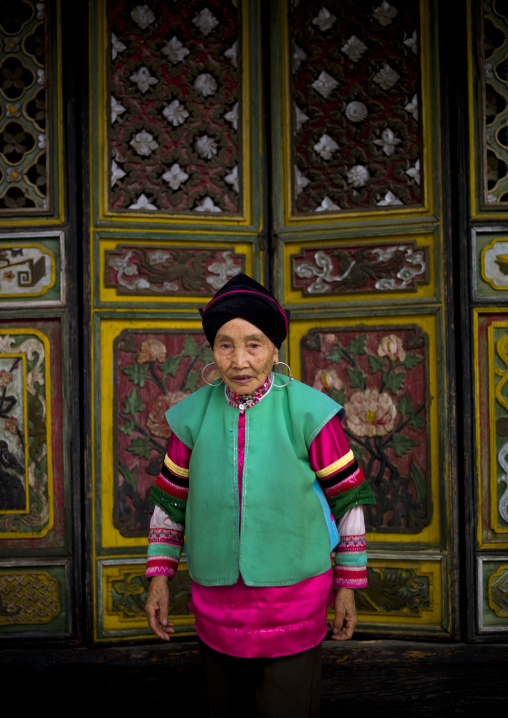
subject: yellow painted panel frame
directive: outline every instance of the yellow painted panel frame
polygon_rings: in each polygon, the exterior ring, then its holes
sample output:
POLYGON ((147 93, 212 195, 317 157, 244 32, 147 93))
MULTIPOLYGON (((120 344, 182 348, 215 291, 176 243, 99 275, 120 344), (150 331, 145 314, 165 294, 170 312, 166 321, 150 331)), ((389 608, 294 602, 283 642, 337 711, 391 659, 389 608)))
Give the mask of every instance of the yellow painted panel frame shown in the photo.
MULTIPOLYGON (((292 180, 291 157, 291 98, 289 82, 292 75, 290 60, 292 56, 287 28, 287 23, 281 21, 279 38, 281 50, 282 99, 281 103, 282 125, 283 203, 283 222, 285 226, 296 226, 304 224, 320 224, 334 222, 388 218, 402 218, 435 214, 432 162, 432 149, 434 144, 433 121, 433 113, 439 112, 439 108, 434 110, 432 103, 432 54, 430 44, 430 12, 429 3, 424 0, 420 0, 421 69, 421 87, 423 102, 423 111, 421 112, 423 157, 421 161, 424 180, 424 205, 415 207, 404 207, 393 210, 380 209, 369 211, 342 211, 335 213, 327 212, 325 217, 318 215, 295 215, 291 213, 292 205, 291 196, 292 180)), ((288 0, 280 0, 280 18, 288 18, 288 0)), ((432 48, 435 56, 437 48, 432 48)))
MULTIPOLYGON (((208 297, 174 296, 170 294, 164 295, 119 295, 114 288, 105 286, 106 282, 106 270, 105 261, 106 251, 115 249, 119 244, 127 246, 138 247, 160 245, 161 250, 167 247, 182 247, 182 240, 171 240, 163 241, 130 239, 129 237, 123 238, 116 237, 115 239, 100 238, 100 298, 101 302, 133 304, 134 303, 138 306, 143 304, 170 301, 173 305, 192 302, 201 305, 210 300, 214 292, 213 290, 208 297)), ((250 243, 235 242, 230 244, 226 240, 216 248, 226 246, 236 253, 245 255, 245 272, 252 277, 254 270, 254 245, 250 243)), ((186 248, 190 250, 201 247, 214 248, 214 243, 208 243, 201 241, 194 241, 186 248)))
POLYGON ((284 303, 310 303, 315 305, 318 300, 321 305, 327 302, 348 301, 378 301, 382 299, 399 299, 432 298, 436 296, 436 276, 435 237, 430 233, 417 233, 419 234, 391 235, 383 235, 382 239, 377 239, 373 237, 357 239, 351 238, 346 241, 330 240, 303 240, 284 244, 283 252, 284 270, 284 303), (294 289, 292 282, 293 275, 292 266, 292 257, 301 253, 303 249, 310 249, 314 244, 316 248, 326 247, 335 248, 364 245, 382 246, 388 244, 398 244, 412 242, 416 242, 416 246, 427 248, 429 261, 428 272, 428 284, 418 284, 416 291, 397 291, 367 292, 363 293, 357 292, 338 294, 318 294, 311 296, 305 295, 301 289, 294 289))
MULTIPOLYGON (((213 226, 226 226, 239 227, 253 225, 253 199, 252 174, 253 170, 252 151, 253 145, 251 115, 253 110, 251 92, 251 64, 252 50, 249 32, 250 24, 249 0, 240 0, 242 12, 242 55, 240 63, 242 70, 242 146, 240 150, 243 160, 243 174, 242 183, 244 190, 243 213, 236 216, 224 214, 200 217, 200 213, 188 214, 174 214, 159 212, 150 214, 125 211, 117 212, 108 210, 108 173, 106 159, 109 155, 107 151, 108 126, 106 113, 100 114, 97 119, 98 127, 98 148, 99 220, 114 220, 118 223, 133 221, 157 225, 171 223, 213 226)), ((108 67, 107 54, 110 50, 110 41, 106 17, 107 3, 100 2, 98 20, 98 66, 103 69, 98 75, 98 106, 103 109, 108 106, 106 71, 108 67)), ((93 72, 90 76, 90 97, 94 97, 93 72)), ((90 155, 91 167, 97 161, 91 145, 90 155)), ((92 104, 91 113, 95 112, 92 104)))
MULTIPOLYGON (((147 537, 135 538, 127 538, 122 536, 113 524, 113 493, 112 489, 114 485, 113 446, 113 408, 114 404, 113 387, 114 355, 113 349, 115 339, 126 329, 144 329, 148 331, 154 329, 188 329, 201 330, 201 322, 199 318, 192 320, 173 319, 169 320, 162 319, 154 320, 129 319, 124 317, 120 317, 112 319, 102 319, 100 326, 100 398, 100 465, 97 470, 101 478, 100 499, 100 518, 102 530, 102 548, 137 547, 147 547, 147 537)), ((94 480, 94 494, 97 490, 96 484, 94 480)))
MULTIPOLYGON (((0 335, 35 335, 44 346, 46 375, 45 388, 46 432, 47 454, 47 472, 48 512, 48 521, 45 527, 40 531, 8 531, 0 533, 0 538, 7 539, 23 539, 30 538, 39 539, 44 537, 53 528, 54 522, 53 487, 53 464, 52 453, 53 443, 51 413, 51 364, 50 345, 47 335, 34 328, 28 326, 24 328, 9 327, 0 330, 0 335)), ((25 424, 28 432, 27 405, 25 401, 25 424)), ((26 364, 24 360, 24 384, 26 387, 26 364)), ((25 511, 15 513, 29 513, 25 511)), ((13 355, 18 356, 19 352, 13 355)))
POLYGON ((428 389, 429 403, 430 449, 429 453, 433 512, 431 523, 418 534, 367 533, 368 541, 379 543, 395 542, 401 545, 412 544, 416 541, 437 544, 441 541, 441 512, 440 459, 439 414, 439 392, 437 342, 437 317, 433 314, 421 314, 387 315, 378 316, 337 317, 322 319, 292 319, 290 324, 289 345, 289 361, 294 377, 300 379, 302 374, 300 347, 303 337, 313 328, 338 326, 353 328, 358 325, 367 326, 400 325, 401 329, 408 325, 418 325, 427 334, 428 340, 429 362, 428 368, 429 376, 429 385, 428 389))

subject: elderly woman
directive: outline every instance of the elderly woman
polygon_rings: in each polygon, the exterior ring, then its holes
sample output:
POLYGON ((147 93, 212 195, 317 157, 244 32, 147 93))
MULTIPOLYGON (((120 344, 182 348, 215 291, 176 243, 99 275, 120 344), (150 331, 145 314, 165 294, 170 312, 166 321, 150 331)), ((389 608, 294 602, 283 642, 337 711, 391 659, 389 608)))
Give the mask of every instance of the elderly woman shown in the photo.
POLYGON ((169 580, 174 576, 183 544, 184 525, 189 570, 192 581, 192 603, 213 716, 246 715, 301 718, 319 715, 321 643, 327 631, 326 613, 332 586, 335 616, 331 624, 332 640, 350 639, 357 622, 353 589, 366 585, 365 531, 362 505, 375 502, 341 428, 343 408, 326 395, 271 369, 279 363, 278 351, 287 335, 287 317, 273 295, 251 278, 240 274, 229 281, 201 312, 204 331, 213 349, 214 366, 204 368, 206 385, 169 410, 166 416, 172 431, 167 454, 151 495, 156 506, 152 517, 146 574, 151 580, 145 609, 151 629, 165 641, 175 629, 168 620, 169 580), (333 570, 329 556, 338 542, 333 570))

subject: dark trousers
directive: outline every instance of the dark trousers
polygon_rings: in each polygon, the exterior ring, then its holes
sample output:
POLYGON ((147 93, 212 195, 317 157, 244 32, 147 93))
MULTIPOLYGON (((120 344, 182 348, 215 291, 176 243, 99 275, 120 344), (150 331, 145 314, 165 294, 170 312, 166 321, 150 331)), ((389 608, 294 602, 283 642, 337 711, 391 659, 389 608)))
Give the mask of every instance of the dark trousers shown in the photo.
POLYGON ((252 718, 320 718, 320 693, 322 648, 320 644, 314 648, 297 654, 273 658, 239 658, 217 652, 200 640, 200 653, 206 680, 210 706, 211 718, 227 718, 231 717, 252 718))

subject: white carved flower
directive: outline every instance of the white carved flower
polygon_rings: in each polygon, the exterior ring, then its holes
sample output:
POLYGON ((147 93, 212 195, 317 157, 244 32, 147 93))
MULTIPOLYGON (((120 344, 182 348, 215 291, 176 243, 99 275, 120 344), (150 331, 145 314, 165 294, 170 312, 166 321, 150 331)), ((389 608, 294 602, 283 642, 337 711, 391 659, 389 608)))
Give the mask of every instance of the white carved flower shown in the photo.
POLYGON ((295 195, 298 196, 309 183, 311 181, 303 175, 296 165, 294 169, 295 175, 295 195))
POLYGON ((206 196, 200 203, 198 203, 194 209, 194 211, 207 212, 222 212, 221 208, 215 205, 210 197, 206 196))
POLYGON ((377 202, 377 206, 401 205, 404 204, 389 190, 385 195, 383 199, 377 202))
POLYGON ((319 12, 317 16, 312 20, 312 23, 320 28, 320 30, 325 31, 331 28, 336 21, 336 16, 330 13, 327 9, 323 7, 319 12))
POLYGON ((309 120, 309 118, 295 103, 294 108, 295 106, 295 111, 296 127, 295 125, 296 132, 299 132, 303 124, 309 120))
POLYGON ((115 185, 118 180, 124 177, 126 173, 122 169, 122 168, 118 166, 115 160, 112 160, 111 169, 111 188, 115 185))
POLYGON ((181 185, 190 177, 186 172, 181 169, 178 163, 174 163, 169 170, 162 175, 162 177, 169 185, 175 191, 179 189, 181 185))
POLYGON ((419 115, 418 112, 418 96, 415 94, 412 99, 404 108, 407 112, 412 114, 415 120, 418 120, 419 115))
POLYGON ((347 181, 355 188, 360 188, 364 186, 370 179, 370 174, 368 170, 365 166, 361 165, 354 165, 347 173, 347 181))
POLYGON ((166 44, 162 50, 162 53, 167 56, 169 61, 174 64, 182 62, 187 55, 191 52, 180 42, 176 36, 173 36, 166 44))
POLYGON ((36 3, 36 8, 37 12, 36 16, 38 20, 43 20, 45 16, 45 7, 43 2, 38 2, 40 3, 36 3))
POLYGON ((379 7, 374 9, 373 16, 382 26, 386 26, 392 23, 394 17, 398 14, 398 10, 387 2, 387 0, 383 0, 383 1, 379 7))
POLYGON ((295 72, 297 71, 301 63, 307 58, 307 54, 298 46, 294 42, 293 49, 293 62, 292 71, 295 72))
POLYGON ((384 336, 378 346, 377 353, 380 357, 386 356, 393 360, 397 359, 400 361, 404 361, 406 357, 406 353, 403 347, 403 343, 400 337, 393 334, 384 336))
POLYGON ((387 90, 391 88, 398 80, 400 76, 397 72, 390 67, 387 62, 383 67, 373 78, 374 82, 375 82, 383 89, 387 90))
POLYGON ((199 29, 202 33, 206 36, 217 26, 219 22, 213 15, 208 8, 206 8, 196 15, 192 21, 199 29))
POLYGON ((150 8, 146 5, 139 5, 134 8, 130 13, 131 17, 136 24, 143 30, 147 28, 150 24, 154 22, 155 16, 150 8))
POLYGON ((321 369, 316 372, 314 380, 313 387, 319 391, 324 392, 330 390, 340 391, 344 386, 342 381, 334 369, 325 370, 321 369))
POLYGON ((352 122, 357 123, 363 121, 367 117, 368 113, 367 108, 363 102, 357 101, 352 101, 346 106, 345 113, 347 118, 352 122))
POLYGON ((336 204, 326 195, 320 206, 315 209, 316 212, 329 211, 337 210, 341 210, 340 206, 336 204))
POLYGON ((163 111, 164 116, 172 125, 176 127, 184 123, 189 114, 185 107, 180 104, 178 100, 173 100, 163 111))
POLYGON ((376 436, 385 436, 394 429, 397 409, 390 395, 386 392, 380 393, 378 389, 373 388, 362 391, 354 392, 345 406, 346 414, 345 422, 348 429, 358 437, 365 436, 371 437, 376 436))
POLYGON ((20 36, 13 36, 9 37, 4 37, 4 52, 9 53, 18 52, 19 48, 20 36))
POLYGON ((496 203, 498 200, 496 195, 492 193, 489 193, 487 196, 487 202, 490 203, 496 203))
POLYGON ((42 87, 45 83, 45 73, 44 69, 38 69, 37 72, 37 84, 41 85, 42 87))
POLYGON ((203 73, 196 78, 194 82, 194 88, 196 91, 201 93, 203 97, 207 97, 211 96, 216 92, 217 88, 217 82, 211 74, 207 73, 203 73))
POLYGON ((194 145, 196 152, 202 157, 206 159, 210 159, 217 154, 218 148, 217 141, 211 138, 206 135, 203 135, 197 139, 194 145))
POLYGON ((238 120, 238 102, 237 102, 230 111, 225 114, 224 116, 227 121, 231 123, 235 130, 237 130, 238 120))
POLYGON ((22 177, 20 170, 16 168, 8 168, 7 171, 7 181, 12 182, 20 180, 22 177))
POLYGON ((404 40, 404 45, 405 45, 412 50, 415 55, 418 51, 417 32, 415 29, 412 36, 404 40))
POLYGON ((491 79, 493 78, 492 63, 486 63, 485 66, 485 75, 487 79, 491 79))
POLYGON ((6 112, 6 116, 9 117, 19 117, 20 115, 20 105, 17 103, 9 103, 5 106, 6 112))
POLYGON ((353 34, 346 42, 340 50, 349 57, 351 61, 356 62, 360 59, 363 54, 367 49, 367 46, 359 39, 353 34))
POLYGON ((157 142, 149 132, 143 130, 136 134, 131 140, 129 144, 134 148, 139 155, 144 156, 148 156, 159 146, 157 142))
POLYGON ((232 64, 236 69, 237 65, 237 42, 235 41, 231 47, 232 48, 230 48, 224 52, 224 56, 231 61, 232 64))
POLYGON ((325 71, 322 71, 316 81, 312 85, 313 88, 326 99, 328 98, 335 88, 339 83, 325 71))
POLYGON ((118 116, 124 112, 126 108, 122 104, 117 101, 113 95, 111 97, 111 125, 115 122, 118 116))
POLYGON ((159 264, 163 264, 172 257, 170 254, 161 250, 155 250, 147 253, 150 264, 154 265, 159 264))
POLYGON ((119 53, 123 52, 127 46, 120 41, 113 32, 111 38, 111 44, 112 60, 114 61, 119 53))
POLYGON ((45 149, 46 147, 46 136, 45 134, 42 134, 38 135, 38 148, 41 149, 45 149))
POLYGON ((382 146, 384 152, 386 156, 391 156, 395 150, 396 147, 401 141, 390 128, 385 128, 381 134, 381 138, 373 141, 376 145, 382 146))
POLYGON ((406 174, 410 177, 419 185, 420 185, 420 161, 418 158, 415 163, 414 167, 410 167, 407 171, 406 169, 406 174))
POLYGON ((142 193, 137 200, 137 201, 129 206, 129 209, 140 209, 153 210, 157 210, 157 207, 149 202, 148 199, 144 193, 142 193))
POLYGON ((332 156, 335 151, 339 148, 339 145, 330 137, 326 134, 323 134, 318 143, 314 147, 315 152, 319 154, 324 160, 329 160, 332 156))
POLYGON ((138 89, 144 94, 149 90, 151 85, 154 85, 158 83, 157 79, 151 75, 150 71, 145 66, 141 66, 134 74, 130 76, 130 80, 137 85, 138 89))
POLYGON ((225 181, 232 186, 234 190, 238 193, 239 192, 238 171, 238 167, 237 164, 229 174, 225 176, 225 181))

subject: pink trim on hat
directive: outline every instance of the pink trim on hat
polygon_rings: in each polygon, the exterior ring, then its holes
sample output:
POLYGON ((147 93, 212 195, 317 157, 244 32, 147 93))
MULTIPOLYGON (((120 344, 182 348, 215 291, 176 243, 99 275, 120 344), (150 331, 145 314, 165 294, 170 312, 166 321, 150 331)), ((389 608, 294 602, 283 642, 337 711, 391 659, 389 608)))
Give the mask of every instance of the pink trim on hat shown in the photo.
POLYGON ((268 299, 274 302, 284 318, 286 330, 286 335, 288 332, 288 323, 287 318, 285 314, 277 301, 269 296, 265 294, 251 290, 234 290, 225 293, 213 298, 206 306, 203 310, 203 314, 213 302, 222 298, 230 294, 237 293, 249 293, 258 295, 266 299, 268 299))

